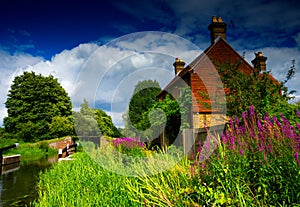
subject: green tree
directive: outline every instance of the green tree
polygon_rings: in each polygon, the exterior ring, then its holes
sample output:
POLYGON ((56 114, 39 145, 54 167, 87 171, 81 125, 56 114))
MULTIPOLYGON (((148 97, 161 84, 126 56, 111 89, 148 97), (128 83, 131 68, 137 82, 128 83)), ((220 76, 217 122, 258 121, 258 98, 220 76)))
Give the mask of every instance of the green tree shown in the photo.
POLYGON ((75 129, 78 136, 97 136, 104 135, 112 137, 120 137, 121 135, 117 128, 114 125, 110 116, 107 115, 103 110, 90 108, 87 100, 85 98, 83 104, 81 104, 81 108, 79 112, 73 112, 74 119, 75 125, 75 129))
POLYGON ((8 116, 4 118, 4 123, 5 131, 13 137, 26 141, 35 141, 53 138, 61 133, 65 134, 70 132, 69 128, 66 132, 55 132, 53 126, 51 132, 49 127, 53 125, 52 121, 58 119, 53 117, 67 117, 67 119, 71 120, 70 116, 72 115, 72 106, 70 98, 67 93, 53 76, 44 77, 44 76, 35 74, 34 72, 24 72, 22 75, 15 77, 8 94, 8 97, 5 103, 8 112, 8 116))
POLYGON ((166 137, 169 143, 163 143, 164 145, 168 145, 172 144, 177 137, 180 131, 187 128, 190 128, 191 112, 192 97, 190 87, 181 88, 180 96, 176 99, 169 94, 168 94, 164 100, 159 101, 155 102, 152 107, 149 111, 144 113, 144 116, 149 116, 152 124, 152 130, 161 131, 161 133, 165 133, 165 137, 166 137))
POLYGON ((153 105, 155 103, 157 95, 160 93, 161 89, 158 82, 156 81, 149 80, 145 80, 143 81, 139 81, 135 87, 133 94, 130 100, 128 114, 128 118, 130 119, 131 125, 137 129, 141 130, 145 130, 150 127, 150 123, 148 118, 144 116, 143 117, 143 113, 147 112, 153 105))
POLYGON ((53 116, 51 123, 49 124, 49 128, 51 136, 54 137, 61 137, 74 134, 74 129, 73 120, 71 116, 65 117, 59 116, 55 116, 54 118, 53 116))
POLYGON ((243 112, 248 110, 250 106, 254 106, 259 114, 263 115, 268 112, 271 115, 277 115, 282 111, 282 107, 288 106, 288 102, 291 98, 290 94, 284 84, 293 76, 295 68, 293 67, 288 71, 287 78, 284 82, 280 82, 273 79, 270 74, 270 71, 258 73, 245 74, 245 73, 236 69, 239 67, 240 62, 233 65, 229 63, 222 64, 217 66, 218 71, 222 80, 223 84, 226 89, 227 116, 240 116, 243 112))
POLYGON ((97 122, 102 134, 105 135, 112 137, 120 137, 121 135, 119 131, 115 126, 112 121, 111 117, 106 114, 103 110, 99 109, 95 109, 95 118, 97 122))
POLYGON ((122 132, 127 136, 134 137, 138 136, 143 137, 147 137, 151 136, 151 129, 149 132, 149 127, 151 126, 147 112, 152 108, 153 104, 155 104, 157 95, 160 93, 161 89, 158 82, 155 80, 146 80, 142 81, 139 81, 136 85, 132 96, 130 100, 128 109, 123 115, 123 119, 125 123, 125 127, 122 132), (147 113, 147 115, 144 114, 147 113))

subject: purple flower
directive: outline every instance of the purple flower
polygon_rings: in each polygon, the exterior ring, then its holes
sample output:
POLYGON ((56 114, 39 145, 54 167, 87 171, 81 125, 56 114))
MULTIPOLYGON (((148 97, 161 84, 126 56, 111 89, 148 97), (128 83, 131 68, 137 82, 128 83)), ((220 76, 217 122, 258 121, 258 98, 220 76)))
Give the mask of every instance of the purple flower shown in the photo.
POLYGON ((254 106, 250 106, 250 116, 253 117, 255 116, 255 113, 254 106))
POLYGON ((296 109, 296 113, 299 118, 300 118, 300 113, 297 107, 296 109))
POLYGON ((239 153, 243 156, 244 156, 244 152, 241 148, 239 151, 239 153))
POLYGON ((224 144, 226 144, 228 140, 229 132, 227 131, 225 131, 226 135, 223 133, 221 136, 221 142, 224 144))
POLYGON ((266 123, 271 126, 273 126, 272 120, 271 122, 269 115, 267 114, 269 113, 266 113, 265 118, 266 123))
POLYGON ((298 123, 296 123, 296 126, 299 132, 300 132, 300 124, 298 123))
POLYGON ((263 132, 264 131, 264 127, 263 129, 260 119, 259 118, 257 122, 258 130, 263 132))
POLYGON ((139 141, 139 138, 131 138, 125 137, 123 138, 117 138, 113 140, 112 141, 113 145, 116 147, 120 146, 120 145, 127 148, 140 147, 144 147, 144 143, 139 141))
POLYGON ((235 122, 236 126, 239 126, 239 121, 238 117, 235 117, 235 122))
POLYGON ((246 126, 241 126, 240 125, 239 130, 242 134, 242 136, 245 135, 246 128, 244 127, 246 126))
POLYGON ((233 120, 231 116, 229 121, 230 125, 230 127, 233 131, 234 130, 233 121, 233 120))
POLYGON ((248 117, 248 111, 246 111, 242 113, 242 118, 245 119, 248 117))

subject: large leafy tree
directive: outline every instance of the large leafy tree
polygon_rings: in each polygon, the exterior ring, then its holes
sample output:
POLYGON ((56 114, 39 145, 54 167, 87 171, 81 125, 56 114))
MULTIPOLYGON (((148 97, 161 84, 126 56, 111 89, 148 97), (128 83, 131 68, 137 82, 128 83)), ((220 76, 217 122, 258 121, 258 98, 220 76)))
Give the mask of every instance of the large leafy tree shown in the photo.
POLYGON ((53 76, 44 77, 44 76, 35 74, 34 72, 24 72, 22 75, 15 77, 8 94, 8 97, 5 103, 9 116, 4 118, 4 123, 5 131, 12 136, 25 141, 35 141, 53 138, 57 136, 63 136, 72 133, 72 106, 70 98, 67 93, 53 76), (62 123, 67 124, 68 127, 64 128, 58 128, 58 123, 62 123))
POLYGON ((160 93, 161 89, 158 82, 154 80, 146 80, 142 81, 139 81, 135 87, 133 94, 130 100, 128 113, 131 124, 136 128, 140 130, 144 130, 150 127, 150 123, 147 117, 145 118, 143 115, 143 113, 147 112, 153 105, 156 101, 156 96, 160 93))
POLYGON ((128 110, 123 114, 123 118, 125 123, 125 127, 123 133, 127 136, 139 136, 146 137, 150 136, 148 129, 149 129, 150 125, 149 117, 144 115, 152 108, 152 106, 155 104, 157 95, 160 93, 161 89, 158 82, 154 80, 146 80, 142 81, 139 81, 136 85, 132 96, 130 100, 128 110))
POLYGON ((75 129, 78 136, 99 136, 104 135, 112 137, 120 137, 121 135, 117 128, 114 125, 110 116, 107 115, 103 110, 90 108, 87 100, 83 100, 85 101, 81 104, 81 108, 79 112, 73 112, 74 119, 75 123, 75 129))

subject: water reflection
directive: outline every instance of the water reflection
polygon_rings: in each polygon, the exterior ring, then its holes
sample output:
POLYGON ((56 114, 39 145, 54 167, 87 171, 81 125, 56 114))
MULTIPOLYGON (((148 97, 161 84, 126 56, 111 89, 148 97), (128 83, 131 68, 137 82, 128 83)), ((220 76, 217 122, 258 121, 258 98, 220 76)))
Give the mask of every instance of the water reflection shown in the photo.
POLYGON ((33 200, 37 198, 36 184, 37 184, 39 173, 52 165, 52 163, 56 161, 55 159, 44 159, 38 161, 26 163, 21 163, 19 169, 5 174, 1 175, 0 184, 0 206, 22 206, 29 205, 33 200))

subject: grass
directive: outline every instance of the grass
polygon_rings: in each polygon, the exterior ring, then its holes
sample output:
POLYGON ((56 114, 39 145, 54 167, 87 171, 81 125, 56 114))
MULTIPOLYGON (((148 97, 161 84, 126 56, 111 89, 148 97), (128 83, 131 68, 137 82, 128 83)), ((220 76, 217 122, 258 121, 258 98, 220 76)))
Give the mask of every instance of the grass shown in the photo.
POLYGON ((300 165, 299 161, 300 139, 300 124, 293 128, 283 116, 280 121, 276 118, 262 117, 257 116, 252 109, 249 114, 243 114, 243 120, 231 119, 230 126, 221 137, 215 137, 209 134, 206 142, 201 145, 196 160, 186 160, 179 148, 171 147, 163 151, 155 152, 144 151, 141 157, 141 149, 133 149, 133 153, 128 149, 118 147, 114 148, 111 144, 103 145, 98 149, 91 143, 83 143, 84 152, 75 154, 76 161, 58 163, 44 174, 40 174, 40 181, 38 185, 39 193, 39 199, 34 202, 33 206, 181 206, 300 206, 300 165), (213 146, 215 152, 207 159, 203 159, 203 155, 213 146))
MULTIPOLYGON (((57 149, 52 148, 48 147, 50 143, 64 139, 65 138, 59 138, 57 139, 47 140, 34 143, 29 143, 23 142, 19 143, 19 146, 6 151, 2 154, 5 156, 8 155, 21 154, 21 162, 27 162, 32 161, 39 160, 46 157, 46 156, 51 157, 56 156, 58 152, 57 153, 57 149)), ((1 138, 0 141, 0 147, 8 146, 18 142, 17 140, 13 139, 7 139, 1 138)))
POLYGON ((84 153, 79 153, 75 155, 76 160, 71 162, 61 162, 54 165, 52 170, 47 171, 47 173, 40 175, 40 181, 38 185, 39 191, 39 201, 34 203, 34 206, 79 206, 118 206, 134 206, 133 202, 129 198, 125 189, 126 180, 125 177, 121 176, 107 170, 103 169, 92 161, 88 155, 84 153))

